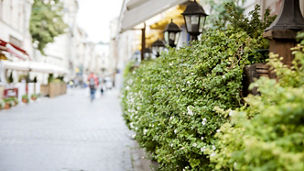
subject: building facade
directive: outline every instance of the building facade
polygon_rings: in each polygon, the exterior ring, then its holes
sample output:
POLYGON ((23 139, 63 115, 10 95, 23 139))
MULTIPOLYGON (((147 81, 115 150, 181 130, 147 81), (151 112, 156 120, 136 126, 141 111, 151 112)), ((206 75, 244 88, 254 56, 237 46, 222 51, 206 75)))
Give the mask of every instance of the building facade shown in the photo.
POLYGON ((33 0, 0 0, 0 26, 1 30, 0 35, 0 39, 5 40, 3 41, 9 42, 27 51, 28 54, 32 54, 32 45, 31 36, 29 32, 29 24, 32 6, 33 0))

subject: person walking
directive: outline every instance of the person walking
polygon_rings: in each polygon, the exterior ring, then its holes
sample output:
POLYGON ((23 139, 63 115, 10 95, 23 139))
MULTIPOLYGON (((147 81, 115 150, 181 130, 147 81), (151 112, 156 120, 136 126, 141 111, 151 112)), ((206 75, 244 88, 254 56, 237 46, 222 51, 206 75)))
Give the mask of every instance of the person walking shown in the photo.
POLYGON ((96 89, 98 86, 98 78, 93 74, 95 73, 91 72, 88 78, 88 83, 90 91, 90 98, 92 102, 95 98, 96 89))
POLYGON ((99 78, 99 82, 100 86, 99 84, 100 88, 100 94, 103 95, 104 94, 104 90, 103 79, 102 77, 99 78))

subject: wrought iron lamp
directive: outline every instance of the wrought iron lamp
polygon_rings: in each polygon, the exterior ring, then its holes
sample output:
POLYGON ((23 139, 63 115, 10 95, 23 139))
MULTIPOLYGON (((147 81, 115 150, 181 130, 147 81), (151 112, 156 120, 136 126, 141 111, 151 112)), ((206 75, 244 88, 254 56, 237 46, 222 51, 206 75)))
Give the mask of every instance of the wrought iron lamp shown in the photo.
POLYGON ((300 10, 300 4, 299 0, 283 0, 282 5, 281 12, 276 19, 270 26, 270 27, 265 30, 264 37, 268 38, 270 40, 270 44, 269 51, 278 54, 283 57, 284 57, 282 62, 287 65, 291 67, 293 58, 294 58, 290 49, 296 46, 297 42, 296 41, 296 36, 298 31, 304 30, 304 19, 300 10))
POLYGON ((153 54, 157 57, 159 57, 161 52, 164 51, 165 47, 165 45, 163 41, 158 39, 158 40, 155 41, 152 45, 152 50, 153 54))
POLYGON ((145 48, 144 51, 144 59, 147 60, 151 59, 152 57, 152 50, 149 48, 145 48))
POLYGON ((184 17, 185 22, 187 31, 191 36, 191 40, 197 40, 199 34, 200 35, 203 31, 207 15, 204 10, 203 7, 194 0, 194 1, 189 2, 189 3, 186 8, 186 9, 182 14, 184 17))
POLYGON ((172 47, 176 47, 176 45, 177 45, 181 30, 178 25, 175 24, 171 18, 171 21, 167 26, 164 32, 164 36, 166 44, 167 44, 172 47))

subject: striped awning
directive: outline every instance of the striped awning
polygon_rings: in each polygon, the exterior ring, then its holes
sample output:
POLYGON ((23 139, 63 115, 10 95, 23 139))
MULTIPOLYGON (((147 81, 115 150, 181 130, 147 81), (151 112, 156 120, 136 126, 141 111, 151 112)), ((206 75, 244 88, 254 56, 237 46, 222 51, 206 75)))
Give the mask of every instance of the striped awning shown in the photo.
POLYGON ((0 40, 0 49, 1 51, 5 51, 9 53, 18 58, 23 60, 30 59, 30 58, 27 52, 23 49, 11 43, 5 41, 1 39, 0 40))

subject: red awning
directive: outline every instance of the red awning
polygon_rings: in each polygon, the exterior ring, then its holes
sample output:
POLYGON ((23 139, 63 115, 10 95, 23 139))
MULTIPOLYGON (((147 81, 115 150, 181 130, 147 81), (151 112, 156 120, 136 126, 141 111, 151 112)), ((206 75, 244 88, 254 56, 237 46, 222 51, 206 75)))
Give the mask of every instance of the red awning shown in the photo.
POLYGON ((2 50, 6 51, 19 58, 23 60, 27 60, 25 59, 29 58, 29 56, 27 52, 21 48, 11 43, 5 41, 1 39, 0 40, 0 44, 1 50, 2 50))

